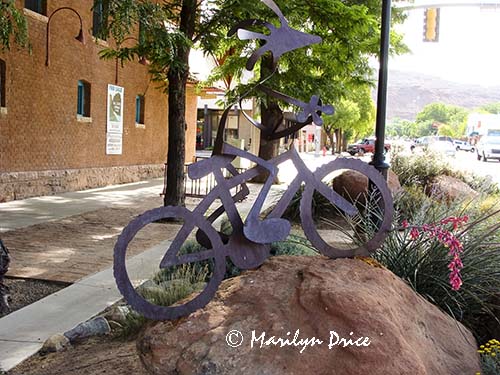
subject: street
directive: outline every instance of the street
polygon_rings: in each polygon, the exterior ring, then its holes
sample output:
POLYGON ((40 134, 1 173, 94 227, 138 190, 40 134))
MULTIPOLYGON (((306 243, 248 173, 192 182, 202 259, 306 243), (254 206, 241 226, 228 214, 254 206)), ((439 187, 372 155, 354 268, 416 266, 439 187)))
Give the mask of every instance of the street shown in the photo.
POLYGON ((457 151, 455 158, 450 158, 448 159, 450 163, 454 168, 465 171, 470 172, 482 176, 490 176, 494 182, 496 182, 500 187, 500 162, 496 160, 490 160, 486 162, 480 161, 477 160, 477 156, 475 152, 457 151))

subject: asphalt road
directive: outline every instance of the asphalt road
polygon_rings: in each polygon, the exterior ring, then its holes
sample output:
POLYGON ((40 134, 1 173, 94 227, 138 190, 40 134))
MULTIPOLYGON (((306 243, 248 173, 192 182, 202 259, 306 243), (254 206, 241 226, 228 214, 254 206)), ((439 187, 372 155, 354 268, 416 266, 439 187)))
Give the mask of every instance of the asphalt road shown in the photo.
POLYGON ((475 152, 474 153, 463 151, 457 151, 455 158, 449 158, 450 164, 456 168, 462 170, 474 173, 483 176, 490 176, 500 187, 500 162, 497 160, 489 160, 486 162, 477 160, 477 156, 475 152))

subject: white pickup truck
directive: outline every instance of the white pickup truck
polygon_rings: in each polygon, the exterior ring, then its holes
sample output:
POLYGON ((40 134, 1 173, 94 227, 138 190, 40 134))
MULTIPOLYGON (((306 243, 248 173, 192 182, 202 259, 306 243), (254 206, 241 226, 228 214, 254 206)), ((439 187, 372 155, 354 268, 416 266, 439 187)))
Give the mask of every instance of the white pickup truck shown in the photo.
POLYGON ((475 150, 474 146, 473 146, 469 143, 465 141, 457 140, 453 140, 453 143, 456 149, 456 151, 462 150, 467 151, 474 152, 475 150))

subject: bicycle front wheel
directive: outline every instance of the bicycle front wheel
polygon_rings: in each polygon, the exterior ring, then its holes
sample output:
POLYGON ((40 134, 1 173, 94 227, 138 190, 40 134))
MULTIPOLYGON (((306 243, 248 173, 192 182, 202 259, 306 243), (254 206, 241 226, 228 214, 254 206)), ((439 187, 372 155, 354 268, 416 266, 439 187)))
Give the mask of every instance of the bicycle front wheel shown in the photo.
MULTIPOLYGON (((224 276, 225 270, 225 257, 222 251, 222 242, 216 231, 205 219, 201 214, 196 214, 183 207, 166 206, 150 210, 132 220, 123 230, 118 239, 114 249, 114 275, 118 288, 129 305, 136 311, 148 318, 156 320, 170 320, 185 316, 207 304, 213 297, 224 276), (176 226, 180 229, 171 242, 167 243, 168 249, 161 263, 165 263, 162 272, 168 270, 170 275, 157 284, 153 284, 152 293, 147 293, 147 289, 135 288, 128 272, 126 258, 127 251, 138 232, 149 224, 155 223, 163 219, 175 219, 184 223, 176 226), (183 254, 181 245, 188 242, 188 233, 195 233, 198 227, 206 236, 212 245, 210 249, 199 248, 196 252, 190 252, 183 254), (190 284, 196 282, 204 284, 198 294, 194 293, 190 295, 190 300, 176 306, 165 306, 160 302, 166 302, 177 295, 182 298, 190 284), (210 266, 202 276, 204 280, 196 279, 195 272, 201 273, 199 267, 196 271, 193 267, 203 263, 210 266), (166 294, 163 288, 175 288, 166 294)), ((175 224, 155 224, 164 226, 165 231, 172 227, 176 228, 175 224)), ((155 276, 158 280, 161 271, 155 276)), ((196 244, 194 238, 191 244, 196 244)), ((169 303, 177 302, 173 300, 169 303)))
MULTIPOLYGON (((306 184, 300 204, 300 212, 302 227, 307 238, 318 251, 331 258, 360 256, 366 256, 375 251, 380 246, 387 236, 392 225, 393 211, 393 202, 391 193, 383 176, 371 165, 356 159, 339 158, 317 169, 314 173, 315 178, 318 185, 306 184), (330 206, 333 213, 329 219, 318 220, 314 218, 312 209, 313 199, 320 199, 327 204, 333 203, 327 196, 324 190, 333 177, 342 170, 351 170, 360 173, 367 178, 373 186, 371 190, 376 193, 371 202, 375 201, 377 213, 370 218, 357 214, 358 224, 353 226, 354 219, 338 223, 343 215, 340 209, 330 206), (367 231, 360 230, 360 226, 370 220, 371 230, 367 231), (320 183, 322 189, 315 194, 320 183)), ((328 187, 328 193, 332 194, 332 187, 328 187)), ((348 214, 343 217, 352 218, 348 214)), ((367 197, 366 205, 370 204, 367 197)))

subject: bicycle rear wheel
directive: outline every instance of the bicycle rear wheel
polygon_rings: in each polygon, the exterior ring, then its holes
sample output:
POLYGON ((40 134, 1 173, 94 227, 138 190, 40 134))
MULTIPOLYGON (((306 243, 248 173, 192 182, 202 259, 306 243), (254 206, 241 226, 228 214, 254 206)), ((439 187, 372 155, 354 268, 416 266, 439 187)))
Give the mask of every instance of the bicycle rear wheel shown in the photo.
MULTIPOLYGON (((332 233, 326 233, 318 229, 313 217, 312 210, 313 195, 317 188, 311 184, 306 184, 300 204, 300 212, 302 227, 306 236, 315 248, 323 254, 331 258, 360 256, 366 256, 375 251, 382 243, 389 233, 391 227, 393 215, 393 202, 391 193, 384 178, 374 167, 356 159, 339 158, 317 169, 314 173, 317 182, 319 183, 334 172, 341 170, 352 170, 363 174, 375 186, 375 190, 378 191, 377 202, 381 211, 381 217, 378 218, 377 229, 372 233, 372 237, 362 244, 353 242, 352 246, 347 247, 338 245, 335 240, 326 241, 326 234, 332 236, 332 233)), ((343 234, 338 231, 338 235, 343 234)))
POLYGON ((201 214, 196 214, 183 207, 168 206, 153 209, 146 212, 134 219, 124 228, 115 245, 114 252, 114 276, 119 290, 131 307, 146 317, 155 320, 170 320, 185 316, 207 304, 213 297, 224 276, 225 270, 225 257, 222 251, 222 242, 216 231, 205 219, 201 214), (168 266, 181 266, 210 261, 212 265, 211 276, 202 291, 196 296, 191 295, 192 299, 180 305, 172 306, 164 306, 153 303, 144 296, 134 286, 128 274, 126 260, 127 248, 138 232, 147 225, 169 217, 182 220, 184 225, 170 245, 162 262, 168 263, 168 266), (211 248, 192 254, 178 255, 180 246, 188 237, 184 234, 196 227, 203 231, 211 244, 211 248))

